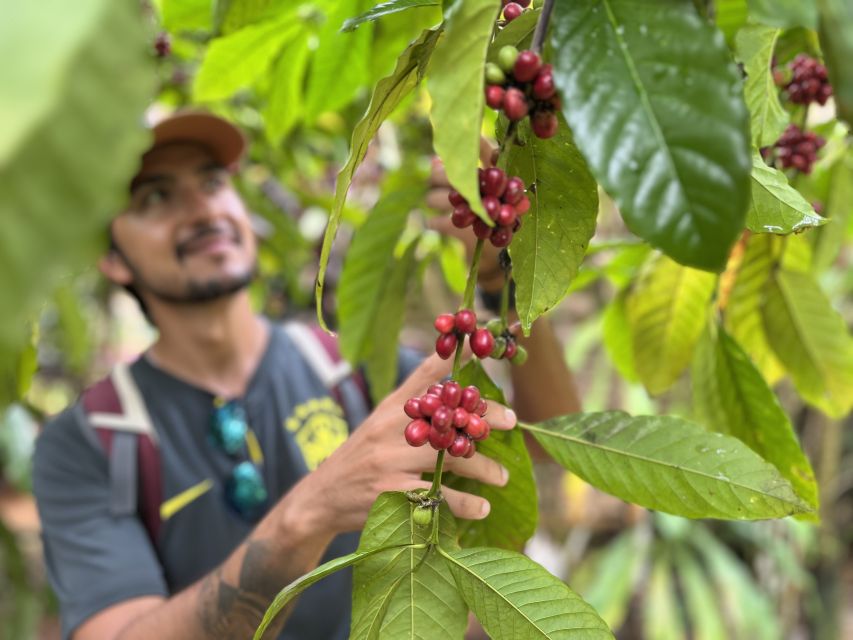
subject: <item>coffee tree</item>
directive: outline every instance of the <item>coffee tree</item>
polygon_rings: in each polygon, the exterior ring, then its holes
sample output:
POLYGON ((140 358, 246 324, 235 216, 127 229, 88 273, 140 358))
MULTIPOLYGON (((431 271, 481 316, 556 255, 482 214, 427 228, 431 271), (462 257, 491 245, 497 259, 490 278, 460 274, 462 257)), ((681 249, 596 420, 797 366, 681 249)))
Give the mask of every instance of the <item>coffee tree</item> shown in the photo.
MULTIPOLYGON (((605 317, 605 340, 621 372, 659 395, 689 369, 697 422, 674 416, 633 416, 620 412, 580 413, 520 426, 563 466, 598 488, 643 507, 691 518, 754 520, 790 516, 815 520, 819 498, 814 473, 770 385, 789 374, 803 400, 834 418, 846 415, 853 401, 853 340, 815 278, 839 250, 823 224, 843 225, 849 213, 850 158, 844 124, 825 117, 818 133, 809 129, 809 108, 827 103, 835 83, 839 115, 849 117, 849 79, 838 66, 827 68, 815 57, 817 42, 786 28, 823 26, 820 43, 830 64, 852 46, 842 28, 840 5, 786 8, 718 3, 547 0, 540 4, 470 0, 446 4, 442 22, 424 32, 403 51, 392 74, 377 82, 367 112, 354 129, 349 159, 340 173, 317 281, 318 310, 330 253, 350 182, 380 124, 425 77, 435 146, 451 183, 452 223, 477 238, 460 307, 436 317, 436 350, 442 358, 455 357, 453 373, 401 407, 411 420, 402 436, 413 446, 431 446, 438 452, 432 488, 421 492, 389 492, 378 497, 355 553, 323 565, 281 591, 255 636, 304 588, 343 567, 354 566, 352 638, 462 637, 470 609, 493 638, 604 638, 613 635, 595 611, 562 582, 517 551, 535 528, 535 488, 521 432, 490 433, 481 398, 504 399, 476 359, 463 367, 462 353, 466 340, 477 358, 507 358, 518 367, 525 361, 508 324, 511 280, 522 331, 566 297, 595 231, 600 188, 615 200, 626 226, 646 243, 638 276, 611 303, 605 317), (485 242, 501 248, 506 281, 500 315, 482 323, 472 311, 479 257, 485 242), (475 449, 498 460, 511 471, 506 488, 472 487, 470 481, 442 476, 444 455, 472 455, 475 449), (455 522, 441 498, 441 483, 479 491, 493 503, 484 522, 455 522), (495 134, 500 144, 494 166, 478 167, 478 145, 485 106, 501 111, 495 134), (820 154, 826 154, 819 180, 806 180, 820 154)), ((383 357, 371 351, 373 320, 399 327, 403 299, 419 238, 404 238, 405 214, 381 201, 356 236, 345 263, 339 292, 341 342, 347 356, 381 370, 383 357)), ((428 2, 391 1, 345 22, 348 31, 428 2)))

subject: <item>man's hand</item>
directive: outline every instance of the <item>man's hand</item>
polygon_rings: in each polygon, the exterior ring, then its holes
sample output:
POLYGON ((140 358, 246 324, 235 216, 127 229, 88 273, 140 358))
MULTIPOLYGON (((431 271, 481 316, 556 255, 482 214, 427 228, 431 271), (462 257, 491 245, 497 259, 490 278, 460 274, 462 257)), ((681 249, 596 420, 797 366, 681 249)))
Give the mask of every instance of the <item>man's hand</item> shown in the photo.
MULTIPOLYGON (((450 373, 452 363, 433 355, 422 363, 398 389, 384 400, 341 447, 291 491, 300 493, 300 502, 317 529, 327 534, 332 534, 361 529, 371 506, 381 492, 430 487, 421 478, 421 473, 434 471, 437 452, 428 445, 417 448, 408 445, 403 435, 404 428, 410 420, 403 412, 403 405, 408 398, 425 393, 427 387, 450 373)), ((508 480, 508 472, 496 462, 478 453, 469 459, 446 456, 444 468, 457 474, 502 487, 508 480)), ((479 519, 488 515, 490 504, 481 497, 444 488, 442 492, 453 513, 462 518, 479 519)), ((487 420, 493 429, 507 430, 515 427, 516 417, 513 411, 493 402, 488 402, 487 420)))

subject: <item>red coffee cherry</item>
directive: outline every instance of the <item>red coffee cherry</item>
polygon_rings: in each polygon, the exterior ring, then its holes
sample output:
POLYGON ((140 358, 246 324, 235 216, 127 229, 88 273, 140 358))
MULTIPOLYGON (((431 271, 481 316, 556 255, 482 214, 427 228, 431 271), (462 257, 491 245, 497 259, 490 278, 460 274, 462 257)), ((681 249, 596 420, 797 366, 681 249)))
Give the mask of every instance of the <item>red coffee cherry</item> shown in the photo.
POLYGON ((513 339, 508 339, 506 349, 503 357, 507 359, 513 359, 516 355, 518 347, 516 341, 513 339))
POLYGON ((475 331, 476 327, 476 315, 471 309, 462 309, 455 314, 455 326, 458 331, 464 334, 469 334, 475 331))
POLYGON ((520 216, 524 214, 529 210, 530 206, 530 200, 526 195, 522 195, 521 197, 515 205, 515 212, 520 216))
POLYGON ((485 89, 485 101, 488 106, 493 109, 502 109, 505 94, 505 90, 502 86, 496 85, 487 85, 485 89))
POLYGON ((469 418, 469 412, 461 406, 454 409, 452 419, 452 425, 456 428, 463 428, 467 425, 469 418))
POLYGON ((443 431, 450 429, 452 421, 453 413, 451 409, 446 406, 441 406, 436 409, 431 418, 431 424, 433 428, 443 431))
POLYGON ((505 115, 512 121, 517 121, 521 120, 528 115, 529 107, 527 100, 523 92, 518 89, 513 87, 508 89, 505 93, 503 107, 505 115))
POLYGON ((167 57, 171 52, 171 40, 168 32, 163 31, 157 34, 154 44, 155 51, 158 57, 161 58, 167 57))
POLYGON ((457 206, 454 210, 451 216, 451 222, 458 228, 465 228, 471 225, 476 219, 476 215, 466 203, 465 205, 457 206))
POLYGON ((514 224, 518 214, 515 207, 509 204, 505 204, 500 207, 497 217, 496 216, 495 222, 502 227, 508 227, 514 224))
POLYGON ((537 54, 531 50, 520 51, 513 70, 513 76, 516 81, 524 83, 532 81, 538 75, 541 65, 541 60, 537 54))
POLYGON ((458 383, 454 381, 448 381, 444 386, 441 398, 447 408, 452 409, 457 408, 461 402, 462 390, 458 383))
POLYGON ((452 332, 455 327, 455 320, 454 315, 445 313, 437 316, 434 322, 434 328, 442 334, 447 334, 452 332))
POLYGON ((475 355, 482 359, 488 357, 494 344, 494 338, 490 332, 486 329, 478 329, 471 335, 470 340, 471 348, 475 355))
POLYGON ((429 386, 426 393, 429 395, 433 395, 437 397, 441 398, 443 390, 443 385, 437 383, 429 386))
POLYGON ((437 409, 443 406, 441 399, 437 396, 426 394, 419 398, 419 409, 423 416, 427 417, 431 417, 437 409))
POLYGON ((476 412, 480 399, 480 393, 477 387, 472 385, 462 390, 461 401, 461 407, 470 412, 476 412))
POLYGON ((496 220, 499 211, 501 206, 501 202, 497 197, 490 195, 483 197, 482 201, 485 211, 492 220, 496 220))
POLYGON ((418 447, 423 446, 428 440, 431 428, 429 423, 422 419, 416 419, 409 423, 405 429, 404 434, 407 441, 411 446, 418 447))
POLYGON ((535 111, 531 119, 531 126, 534 133, 537 137, 545 139, 553 136, 557 132, 558 126, 558 121, 557 116, 552 111, 535 111))
POLYGON ((496 228, 493 232, 490 239, 493 246, 500 248, 508 246, 511 242, 513 236, 513 232, 510 228, 501 226, 496 228))
POLYGON ((509 179, 504 194, 503 199, 505 203, 511 204, 515 205, 525 196, 525 185, 521 178, 516 176, 509 179))
POLYGON ((447 449, 453 442, 457 433, 455 429, 450 429, 443 431, 438 430, 433 426, 429 431, 428 439, 431 446, 436 450, 447 449))
POLYGON ((476 446, 474 442, 469 440, 469 447, 468 451, 464 454, 463 458, 469 458, 473 457, 476 452, 476 446))
POLYGON ((493 196, 500 198, 503 194, 507 184, 508 178, 504 171, 496 167, 489 167, 484 174, 484 195, 493 196))
POLYGON ((521 5, 514 2, 509 2, 504 8, 503 14, 506 21, 508 23, 519 17, 522 13, 523 9, 521 5))
POLYGON ((455 457, 463 457, 467 452, 470 445, 470 440, 462 433, 457 433, 452 443, 448 449, 449 454, 455 457))
POLYGON ((556 91, 553 79, 552 65, 546 64, 541 67, 533 83, 532 94, 535 99, 540 100, 547 100, 553 97, 556 91))
POLYGON ((404 405, 404 411, 409 418, 417 419, 423 417, 419 407, 419 398, 409 398, 404 405))
POLYGON ((481 399, 479 402, 475 412, 478 415, 482 417, 486 415, 488 409, 488 405, 484 399, 481 399))
POLYGON ((455 207, 462 205, 468 205, 467 201, 459 192, 454 189, 451 189, 448 195, 448 199, 451 205, 455 207))
POLYGON ((475 236, 479 239, 483 240, 488 239, 491 235, 492 231, 492 227, 489 227, 481 218, 476 218, 472 226, 475 236))
POLYGON ((438 355, 443 359, 449 359, 453 354, 457 345, 457 339, 456 334, 451 333, 441 335, 437 338, 435 347, 438 355))
POLYGON ((487 434, 488 426, 487 422, 481 417, 475 414, 471 414, 466 428, 466 433, 474 440, 482 440, 485 436, 487 434))

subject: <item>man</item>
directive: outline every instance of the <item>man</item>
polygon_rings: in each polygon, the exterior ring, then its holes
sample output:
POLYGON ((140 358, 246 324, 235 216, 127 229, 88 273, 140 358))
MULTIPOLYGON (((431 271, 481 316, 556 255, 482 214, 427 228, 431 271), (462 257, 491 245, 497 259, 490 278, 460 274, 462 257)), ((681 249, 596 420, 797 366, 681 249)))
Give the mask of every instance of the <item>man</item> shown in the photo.
MULTIPOLYGON (((129 370, 156 431, 166 517, 153 543, 136 513, 119 517, 110 511, 110 463, 101 445, 88 436, 79 402, 47 425, 39 439, 34 462, 34 487, 43 523, 46 563, 61 605, 64 637, 77 640, 249 638, 276 592, 324 560, 352 551, 373 500, 382 491, 425 487, 420 474, 433 468, 436 453, 428 447, 412 448, 403 439, 403 401, 450 373, 450 362, 430 356, 321 464, 312 470, 287 424, 303 409, 328 402, 328 392, 285 331, 253 313, 246 288, 255 273, 256 245, 247 210, 231 183, 230 172, 245 148, 241 132, 225 121, 206 114, 180 114, 154 127, 154 140, 132 182, 129 203, 111 224, 112 249, 98 264, 103 274, 116 284, 131 288, 160 332, 156 341, 129 370), (240 470, 253 471, 269 498, 260 514, 244 511, 230 490, 240 470), (210 431, 224 407, 237 406, 249 430, 230 453, 210 431)), ((529 420, 572 409, 569 377, 547 324, 526 345, 531 355, 524 376, 516 375, 517 406, 529 420)), ((291 639, 347 637, 350 586, 344 573, 317 584, 302 595, 279 637, 291 639)), ((505 468, 478 453, 471 459, 448 458, 448 470, 498 486, 508 481, 505 468)), ((449 506, 458 517, 477 519, 487 516, 489 505, 483 498, 447 489, 444 493, 449 506)), ((487 416, 494 429, 510 429, 517 422, 514 412, 491 402, 487 416)), ((326 411, 325 420, 335 420, 335 411, 326 411)))

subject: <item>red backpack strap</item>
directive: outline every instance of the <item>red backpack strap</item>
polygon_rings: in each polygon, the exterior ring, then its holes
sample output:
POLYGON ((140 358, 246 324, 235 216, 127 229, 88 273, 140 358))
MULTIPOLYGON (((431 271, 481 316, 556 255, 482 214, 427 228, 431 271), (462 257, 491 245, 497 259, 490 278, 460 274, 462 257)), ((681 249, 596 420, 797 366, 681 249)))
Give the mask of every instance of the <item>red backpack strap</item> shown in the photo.
POLYGON ((337 339, 317 325, 308 325, 296 322, 289 322, 284 325, 284 329, 326 388, 344 410, 351 428, 361 423, 370 412, 372 405, 366 381, 360 370, 354 370, 341 356, 337 339))
POLYGON ((85 390, 82 395, 81 402, 89 426, 94 432, 108 456, 111 493, 110 500, 110 510, 114 517, 138 513, 155 547, 161 523, 160 508, 162 489, 159 452, 157 446, 157 435, 140 393, 127 365, 121 364, 115 367, 110 375, 85 390))

